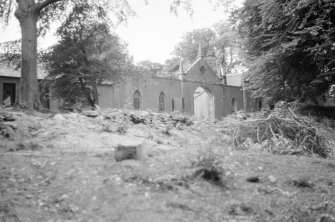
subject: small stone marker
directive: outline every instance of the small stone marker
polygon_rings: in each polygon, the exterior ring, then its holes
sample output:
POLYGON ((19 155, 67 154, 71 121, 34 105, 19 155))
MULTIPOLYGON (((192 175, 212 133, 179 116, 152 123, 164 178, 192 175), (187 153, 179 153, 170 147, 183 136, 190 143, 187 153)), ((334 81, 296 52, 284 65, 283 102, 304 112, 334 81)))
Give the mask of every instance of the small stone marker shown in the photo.
POLYGON ((84 115, 88 117, 94 118, 99 116, 99 112, 95 110, 85 110, 81 113, 84 115))
POLYGON ((119 144, 118 144, 115 150, 115 160, 117 161, 121 161, 131 159, 138 160, 142 160, 144 156, 142 141, 138 141, 131 140, 123 142, 119 144))

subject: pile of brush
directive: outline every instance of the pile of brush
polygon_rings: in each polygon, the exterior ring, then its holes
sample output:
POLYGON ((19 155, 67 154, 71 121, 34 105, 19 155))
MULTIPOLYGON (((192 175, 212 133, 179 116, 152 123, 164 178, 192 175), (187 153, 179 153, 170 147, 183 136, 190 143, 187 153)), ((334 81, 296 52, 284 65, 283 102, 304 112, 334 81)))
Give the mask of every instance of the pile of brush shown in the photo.
POLYGON ((313 127, 310 121, 305 117, 297 115, 286 103, 279 103, 273 111, 265 110, 256 118, 249 119, 241 123, 235 130, 233 136, 233 144, 235 148, 242 149, 246 149, 254 145, 258 145, 262 150, 266 150, 272 153, 281 154, 292 154, 309 155, 316 154, 324 158, 329 157, 332 153, 332 149, 326 139, 318 132, 317 128, 313 127))

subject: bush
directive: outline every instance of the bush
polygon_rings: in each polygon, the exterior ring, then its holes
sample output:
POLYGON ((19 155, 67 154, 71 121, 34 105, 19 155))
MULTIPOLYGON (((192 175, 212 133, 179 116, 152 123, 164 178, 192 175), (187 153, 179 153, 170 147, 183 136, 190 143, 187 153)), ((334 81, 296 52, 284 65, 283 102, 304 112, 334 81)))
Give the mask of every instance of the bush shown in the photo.
POLYGON ((309 116, 317 117, 322 118, 327 118, 335 120, 335 107, 327 107, 312 105, 302 105, 298 107, 297 106, 296 112, 302 115, 309 116))
POLYGON ((316 154, 324 158, 331 156, 332 150, 328 141, 323 136, 319 134, 318 130, 310 124, 310 121, 304 117, 296 115, 290 108, 283 108, 275 110, 263 115, 265 117, 258 119, 244 121, 235 131, 234 136, 234 148, 247 149, 250 143, 257 143, 261 145, 263 149, 265 149, 275 154, 308 154, 306 155, 316 154))
POLYGON ((201 178, 207 181, 214 183, 215 185, 222 186, 226 187, 228 181, 223 179, 226 174, 226 172, 223 165, 223 159, 224 158, 220 157, 211 150, 209 149, 204 150, 206 151, 201 151, 195 159, 195 160, 191 161, 191 166, 196 168, 196 170, 193 176, 197 178, 201 178))

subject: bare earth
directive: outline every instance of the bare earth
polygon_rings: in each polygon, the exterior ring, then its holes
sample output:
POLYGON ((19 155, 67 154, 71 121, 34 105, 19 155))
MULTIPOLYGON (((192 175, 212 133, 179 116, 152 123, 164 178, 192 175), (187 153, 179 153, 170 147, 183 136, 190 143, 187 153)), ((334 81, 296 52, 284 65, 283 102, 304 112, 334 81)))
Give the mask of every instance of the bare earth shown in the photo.
MULTIPOLYGON (((168 114, 158 114, 121 110, 112 110, 101 113, 96 117, 90 117, 77 113, 50 114, 9 111, 16 121, 8 122, 13 130, 0 136, 0 221, 182 221, 313 221, 324 222, 335 221, 335 159, 325 159, 314 156, 275 155, 257 149, 233 150, 232 143, 233 125, 229 123, 232 118, 214 122, 195 121, 191 124, 176 120, 174 125, 168 114), (211 152, 223 168, 222 178, 220 182, 197 175, 200 167, 193 164, 211 152), (137 160, 126 160, 117 162, 114 157, 115 146, 130 141, 143 144, 144 158, 137 160), (151 115, 151 121, 144 122, 136 116, 146 118, 151 115)), ((334 129, 323 129, 329 139, 334 138, 334 129)))

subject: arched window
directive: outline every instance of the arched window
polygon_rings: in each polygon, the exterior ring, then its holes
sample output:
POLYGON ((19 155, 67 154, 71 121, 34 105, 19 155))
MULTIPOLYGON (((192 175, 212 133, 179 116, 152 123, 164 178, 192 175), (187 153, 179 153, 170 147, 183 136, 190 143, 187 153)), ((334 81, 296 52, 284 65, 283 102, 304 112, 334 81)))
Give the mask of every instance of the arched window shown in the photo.
POLYGON ((162 91, 159 96, 159 112, 164 112, 165 110, 165 95, 162 91))
POLYGON ((262 102, 263 101, 259 100, 258 105, 258 111, 261 111, 262 107, 262 102))
POLYGON ((172 101, 172 113, 175 109, 175 103, 173 98, 172 101))
POLYGON ((235 113, 237 110, 237 104, 235 98, 233 98, 231 103, 232 113, 235 113))
POLYGON ((140 108, 140 97, 141 97, 139 92, 140 91, 136 90, 133 96, 133 105, 136 110, 139 110, 140 108))
POLYGON ((182 111, 184 114, 185 110, 185 102, 183 97, 182 99, 182 111))

